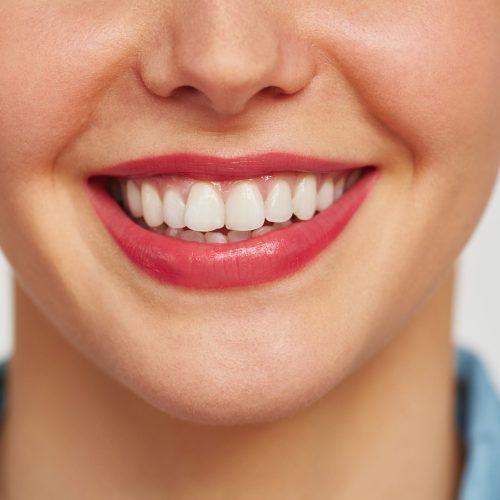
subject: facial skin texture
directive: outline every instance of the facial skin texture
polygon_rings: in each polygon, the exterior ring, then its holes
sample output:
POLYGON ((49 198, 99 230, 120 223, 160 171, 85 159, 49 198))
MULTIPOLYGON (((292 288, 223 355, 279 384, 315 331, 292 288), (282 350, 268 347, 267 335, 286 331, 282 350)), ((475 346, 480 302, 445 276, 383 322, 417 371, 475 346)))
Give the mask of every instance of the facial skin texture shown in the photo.
POLYGON ((0 87, 1 212, 0 241, 24 288, 65 337, 108 372, 153 405, 175 417, 204 423, 231 424, 272 420, 299 411, 325 395, 403 326, 437 283, 470 234, 488 197, 500 157, 500 2, 489 0, 473 6, 467 0, 432 2, 293 2, 272 6, 265 2, 148 2, 64 2, 3 2, 1 10, 0 87), (382 166, 379 183, 340 240, 304 271, 280 282, 248 289, 202 293, 156 284, 133 267, 110 240, 85 196, 84 179, 92 169, 137 157, 184 150, 228 156, 275 150, 362 161, 382 166), (261 90, 274 84, 289 95, 279 98, 261 90))
POLYGON ((492 187, 500 157, 500 2, 494 0, 387 1, 219 1, 57 1, 4 0, 0 9, 0 208, 0 243, 26 293, 65 338, 104 371, 159 410, 181 420, 222 425, 271 422, 304 410, 335 388, 405 326, 444 277, 479 219, 492 187), (132 158, 182 151, 234 156, 275 150, 357 161, 381 166, 379 182, 340 239, 302 272, 278 282, 241 290, 201 292, 160 285, 137 270, 114 245, 92 209, 83 188, 90 171, 132 158), (279 86, 286 95, 278 96, 263 89, 279 86))

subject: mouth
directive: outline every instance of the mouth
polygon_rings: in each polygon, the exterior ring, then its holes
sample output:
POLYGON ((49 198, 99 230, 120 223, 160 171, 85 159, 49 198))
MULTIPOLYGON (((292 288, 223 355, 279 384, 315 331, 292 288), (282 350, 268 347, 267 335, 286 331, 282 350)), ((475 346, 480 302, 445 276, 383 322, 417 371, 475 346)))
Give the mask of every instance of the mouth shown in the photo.
POLYGON ((111 237, 133 264, 157 281, 190 288, 205 289, 251 286, 277 280, 298 271, 336 240, 363 202, 376 181, 378 169, 371 165, 360 165, 279 153, 271 153, 246 157, 224 158, 182 154, 132 161, 93 173, 88 179, 87 187, 91 202, 111 237))

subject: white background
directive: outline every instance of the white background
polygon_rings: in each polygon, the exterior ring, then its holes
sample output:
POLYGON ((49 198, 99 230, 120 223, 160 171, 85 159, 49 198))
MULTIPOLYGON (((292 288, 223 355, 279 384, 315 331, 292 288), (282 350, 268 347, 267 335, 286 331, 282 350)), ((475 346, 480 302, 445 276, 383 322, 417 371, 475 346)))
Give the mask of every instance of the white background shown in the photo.
MULTIPOLYGON (((466 248, 460 260, 460 269, 455 311, 455 336, 459 344, 467 346, 481 355, 500 391, 500 227, 500 181, 499 181, 482 221, 466 248)), ((0 252, 0 359, 8 356, 13 348, 10 285, 8 267, 0 252)))

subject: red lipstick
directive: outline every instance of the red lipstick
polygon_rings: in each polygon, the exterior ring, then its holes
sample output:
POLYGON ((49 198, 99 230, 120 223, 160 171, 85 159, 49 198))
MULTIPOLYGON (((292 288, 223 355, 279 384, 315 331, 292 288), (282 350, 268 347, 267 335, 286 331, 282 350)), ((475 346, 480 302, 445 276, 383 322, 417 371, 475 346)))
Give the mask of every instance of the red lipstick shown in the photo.
POLYGON ((154 176, 170 174, 184 175, 197 179, 214 180, 243 179, 282 172, 328 172, 360 168, 368 165, 340 162, 280 153, 269 153, 261 155, 230 158, 185 154, 177 154, 154 158, 135 160, 93 172, 87 184, 91 202, 107 230, 118 246, 135 265, 157 281, 190 288, 211 289, 251 286, 279 279, 298 271, 311 261, 337 238, 361 205, 376 182, 378 170, 372 167, 364 169, 364 174, 343 196, 324 211, 316 214, 311 220, 295 222, 288 226, 244 241, 222 244, 214 244, 186 241, 158 234, 141 227, 128 216, 106 188, 106 181, 109 177, 154 176))

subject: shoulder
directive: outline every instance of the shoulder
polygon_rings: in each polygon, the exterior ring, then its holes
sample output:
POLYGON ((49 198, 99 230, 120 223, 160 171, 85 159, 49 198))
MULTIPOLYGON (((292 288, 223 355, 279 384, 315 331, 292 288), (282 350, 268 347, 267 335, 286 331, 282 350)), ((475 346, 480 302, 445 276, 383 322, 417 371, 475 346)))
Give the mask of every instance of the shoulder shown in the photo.
POLYGON ((463 348, 457 348, 456 353, 457 383, 457 421, 467 453, 462 483, 461 500, 477 499, 488 500, 500 499, 500 476, 498 472, 498 465, 500 461, 500 398, 486 367, 478 354, 463 348))
POLYGON ((456 353, 457 381, 459 424, 469 437, 473 431, 477 436, 477 432, 500 435, 500 398, 485 365, 478 354, 463 348, 457 348, 456 353))

